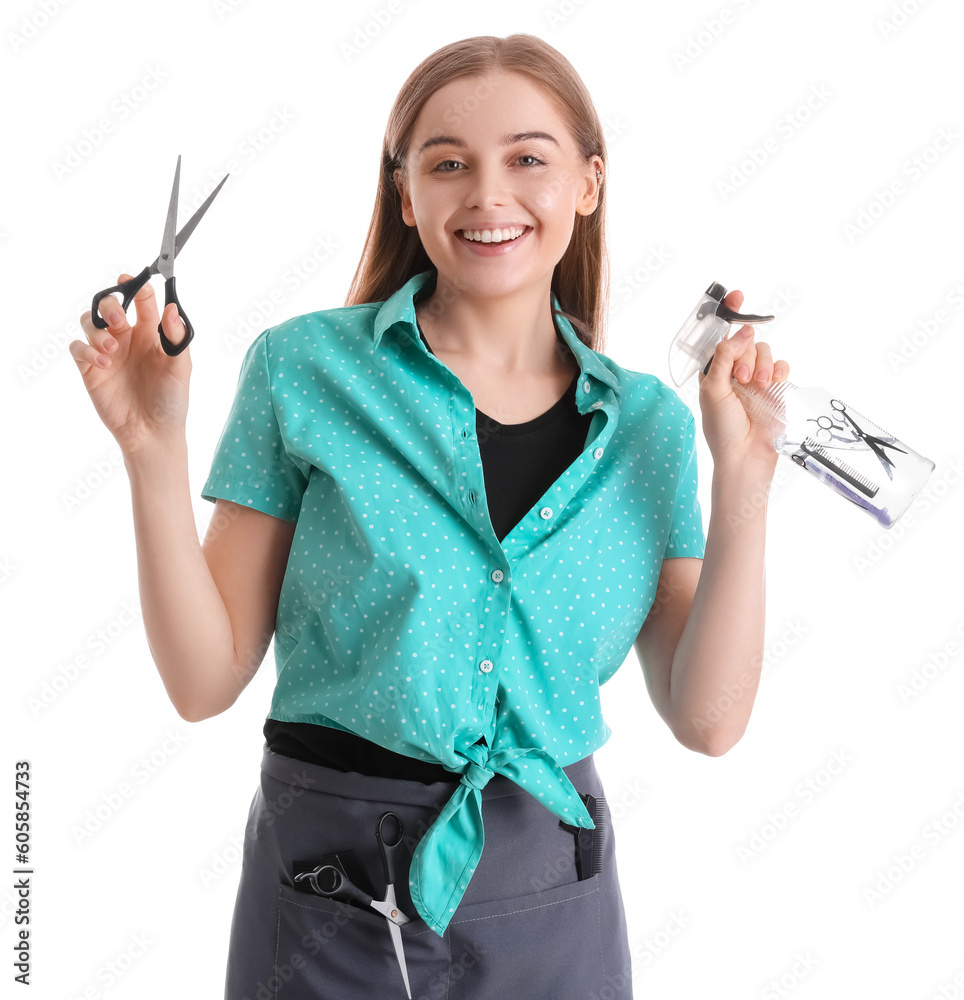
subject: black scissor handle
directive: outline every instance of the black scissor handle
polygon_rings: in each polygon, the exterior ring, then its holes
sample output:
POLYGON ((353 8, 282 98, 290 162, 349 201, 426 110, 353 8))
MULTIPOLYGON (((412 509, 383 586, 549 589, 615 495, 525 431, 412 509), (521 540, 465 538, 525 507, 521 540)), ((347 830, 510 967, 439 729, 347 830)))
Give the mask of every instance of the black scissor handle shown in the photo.
POLYGON ((386 885, 393 885, 395 881, 395 869, 394 862, 396 853, 404 837, 404 829, 400 816, 390 811, 381 815, 376 828, 376 838, 380 847, 386 885))
POLYGON ((370 908, 373 902, 373 897, 364 892, 347 879, 337 867, 330 865, 324 865, 310 872, 305 872, 295 876, 295 882, 308 881, 312 888, 317 894, 327 897, 338 896, 345 897, 370 908))
POLYGON ((194 330, 176 295, 175 276, 165 280, 165 307, 173 301, 176 305, 178 313, 185 327, 185 335, 181 342, 175 345, 171 342, 162 329, 162 324, 158 323, 158 331, 163 349, 168 356, 177 356, 187 347, 194 337, 194 330))
POLYGON ((91 318, 94 326, 99 329, 106 329, 108 325, 107 321, 103 319, 99 312, 99 303, 104 297, 118 291, 123 295, 122 307, 125 315, 137 292, 147 282, 151 275, 150 266, 147 266, 135 277, 119 284, 96 293, 92 300, 91 313, 91 318))
POLYGON ((294 876, 294 883, 307 882, 315 893, 321 895, 327 895, 328 891, 333 891, 332 886, 336 888, 340 886, 340 873, 332 866, 318 866, 314 870, 302 872, 294 876))

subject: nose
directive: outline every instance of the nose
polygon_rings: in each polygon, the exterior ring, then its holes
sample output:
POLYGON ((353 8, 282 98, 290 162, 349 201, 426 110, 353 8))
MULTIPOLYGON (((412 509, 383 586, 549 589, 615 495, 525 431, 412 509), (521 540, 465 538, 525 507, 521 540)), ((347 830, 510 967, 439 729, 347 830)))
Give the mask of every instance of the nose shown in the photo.
POLYGON ((509 178, 506 171, 497 163, 485 163, 479 162, 472 171, 465 201, 465 207, 482 209, 505 205, 511 200, 509 178))

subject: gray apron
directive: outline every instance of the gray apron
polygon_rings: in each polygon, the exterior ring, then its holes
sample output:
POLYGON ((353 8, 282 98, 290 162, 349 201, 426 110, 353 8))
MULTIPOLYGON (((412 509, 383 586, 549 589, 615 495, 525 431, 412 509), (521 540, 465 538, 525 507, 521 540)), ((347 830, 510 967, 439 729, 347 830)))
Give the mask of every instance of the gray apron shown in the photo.
MULTIPOLYGON (((294 889, 294 863, 353 848, 377 898, 384 896, 384 877, 374 831, 380 815, 390 809, 402 819, 406 834, 396 862, 397 903, 410 920, 401 930, 413 1000, 632 1000, 631 967, 624 910, 617 879, 611 818, 603 802, 596 823, 601 846, 601 873, 578 880, 574 837, 547 808, 509 779, 497 774, 482 791, 485 844, 478 867, 443 936, 436 935, 416 913, 408 891, 408 869, 414 848, 453 791, 454 785, 373 777, 341 772, 274 753, 264 746, 260 786, 252 799, 244 841, 243 861, 229 943, 225 1000, 384 1000, 406 996, 386 920, 372 910, 294 889)), ((564 769, 578 792, 605 795, 591 755, 564 769)))

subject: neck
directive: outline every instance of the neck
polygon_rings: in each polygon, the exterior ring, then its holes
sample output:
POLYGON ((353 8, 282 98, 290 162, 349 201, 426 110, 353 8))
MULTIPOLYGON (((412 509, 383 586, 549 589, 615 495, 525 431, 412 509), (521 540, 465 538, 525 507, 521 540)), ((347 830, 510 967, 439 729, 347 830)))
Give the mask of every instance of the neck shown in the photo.
POLYGON ((560 350, 560 342, 552 319, 550 286, 530 286, 502 296, 478 296, 452 286, 439 274, 434 293, 416 307, 416 314, 423 333, 434 353, 460 358, 465 364, 506 375, 553 373, 566 366, 568 350, 560 350))

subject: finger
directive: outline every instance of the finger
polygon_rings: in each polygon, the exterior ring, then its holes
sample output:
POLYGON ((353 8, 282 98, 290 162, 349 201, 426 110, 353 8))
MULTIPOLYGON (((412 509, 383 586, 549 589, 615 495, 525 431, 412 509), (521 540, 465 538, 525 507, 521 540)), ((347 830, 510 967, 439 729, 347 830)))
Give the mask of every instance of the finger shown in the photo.
MULTIPOLYGON (((91 312, 87 311, 81 317, 81 327, 87 337, 89 343, 99 352, 115 352, 119 344, 113 335, 111 328, 103 329, 94 326, 91 317, 91 312)), ((112 311, 106 302, 106 298, 102 300, 104 311, 112 316, 112 311)), ((117 304, 117 308, 122 314, 122 309, 117 304)), ((116 331, 116 324, 114 330, 116 331)))
POLYGON ((69 345, 69 350, 80 371, 81 375, 86 375, 93 368, 108 368, 111 364, 111 360, 105 353, 94 346, 75 339, 69 345))
POLYGON ((774 363, 773 374, 773 381, 778 382, 787 381, 789 374, 789 363, 783 360, 779 360, 774 363))
MULTIPOLYGON (((738 344, 742 346, 742 350, 733 361, 733 376, 739 383, 747 383, 751 378, 756 364, 757 346, 752 339, 754 331, 751 325, 747 324, 737 330, 738 344)), ((740 351, 739 345, 735 350, 740 351)))
POLYGON ((772 353, 768 344, 764 342, 755 343, 756 353, 755 365, 753 369, 752 380, 758 384, 767 385, 772 381, 773 365, 772 353))
POLYGON ((136 320, 135 325, 140 325, 142 322, 156 332, 157 326, 160 320, 155 293, 149 280, 135 294, 133 302, 136 314, 136 320))
MULTIPOLYGON (((97 311, 100 317, 107 322, 109 327, 115 329, 120 329, 126 322, 121 303, 115 294, 108 294, 97 301, 97 311)), ((101 329, 90 324, 94 330, 101 329)))
POLYGON ((747 353, 748 343, 752 344, 753 327, 746 324, 734 334, 721 341, 717 346, 706 377, 700 381, 701 389, 706 389, 713 398, 721 398, 731 392, 731 380, 734 376, 734 369, 738 360, 747 353))
POLYGON ((171 302, 166 305, 161 315, 161 323, 165 334, 174 346, 179 345, 186 335, 186 328, 179 314, 175 303, 171 302))
MULTIPOLYGON (((128 332, 130 328, 121 302, 116 292, 102 297, 97 303, 97 310, 100 315, 108 324, 108 329, 111 334, 128 332)), ((120 274, 118 278, 117 285, 129 280, 133 276, 126 274, 120 274)), ((99 329, 91 324, 93 330, 99 329)), ((108 331, 99 331, 100 334, 108 331)), ((92 339, 90 334, 88 339, 92 339)))
MULTIPOLYGON (((753 371, 755 358, 755 354, 751 343, 745 354, 736 360, 732 376, 742 383, 748 381, 753 371)), ((723 303, 732 310, 738 312, 744 301, 744 296, 741 290, 735 289, 724 296, 723 303)), ((736 332, 742 334, 745 327, 736 332)), ((752 327, 750 334, 743 334, 752 336, 752 327)))

